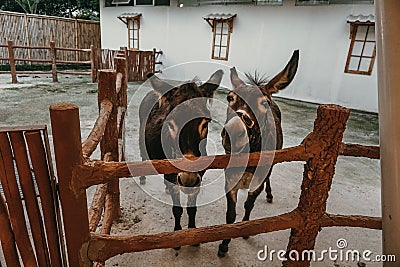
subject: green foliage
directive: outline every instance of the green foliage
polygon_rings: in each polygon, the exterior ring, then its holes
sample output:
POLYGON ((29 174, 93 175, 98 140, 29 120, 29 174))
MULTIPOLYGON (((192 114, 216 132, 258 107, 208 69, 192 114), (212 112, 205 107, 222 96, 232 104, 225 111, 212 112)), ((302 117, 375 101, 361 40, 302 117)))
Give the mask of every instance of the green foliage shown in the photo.
POLYGON ((65 17, 75 18, 90 19, 99 20, 99 0, 0 0, 0 9, 2 10, 18 12, 39 14, 43 15, 47 15, 65 17))

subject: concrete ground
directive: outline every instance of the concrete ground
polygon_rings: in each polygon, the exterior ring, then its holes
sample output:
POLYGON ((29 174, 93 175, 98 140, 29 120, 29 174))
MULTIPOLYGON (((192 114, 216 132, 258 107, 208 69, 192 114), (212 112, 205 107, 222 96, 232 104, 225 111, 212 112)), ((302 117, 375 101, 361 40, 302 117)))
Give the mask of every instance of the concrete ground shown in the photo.
MULTIPOLYGON (((75 102, 80 108, 82 139, 86 138, 97 116, 97 84, 89 83, 89 77, 77 76, 61 76, 59 84, 52 84, 50 76, 20 77, 21 84, 11 85, 9 75, 0 75, 0 126, 39 124, 49 124, 49 105, 60 102, 75 102)), ((248 241, 241 238, 232 240, 229 251, 225 258, 217 258, 218 242, 203 244, 199 247, 183 247, 178 251, 167 249, 120 255, 106 261, 107 266, 281 266, 275 254, 273 260, 260 261, 256 254, 267 246, 269 250, 286 250, 290 230, 252 236, 248 241)), ((173 218, 168 196, 164 190, 161 176, 148 177, 146 185, 140 186, 137 178, 121 179, 121 192, 122 218, 113 226, 112 235, 132 235, 170 231, 173 229, 173 218)), ((380 174, 379 161, 361 158, 340 157, 336 167, 336 172, 327 205, 328 212, 338 214, 347 214, 377 216, 381 216, 380 199, 380 174)), ((271 184, 274 196, 274 203, 267 204, 264 191, 257 200, 251 218, 253 219, 276 215, 290 211, 296 207, 299 199, 303 168, 303 162, 294 162, 276 165, 271 176, 271 184)), ((345 250, 371 251, 375 256, 381 253, 381 231, 353 228, 334 228, 322 229, 317 239, 316 249, 317 253, 329 248, 338 250, 337 241, 342 238, 348 242, 345 250)), ((281 99, 275 99, 282 111, 282 126, 284 133, 284 148, 299 144, 312 129, 316 113, 317 105, 281 99)), ((223 172, 218 170, 206 171, 203 183, 211 186, 211 200, 208 191, 200 194, 197 221, 197 227, 221 224, 225 221, 226 202, 223 193, 223 172)), ((344 138, 344 142, 371 145, 378 145, 378 115, 352 111, 344 138)), ((138 130, 137 108, 142 94, 137 90, 139 83, 130 83, 128 95, 131 101, 128 109, 127 126, 127 162, 140 160, 138 149, 138 130)), ((223 152, 220 142, 220 128, 225 119, 225 109, 221 108, 226 96, 224 92, 218 92, 212 111, 215 121, 210 124, 208 154, 219 154, 223 152)), ((326 257, 324 261, 312 263, 312 266, 357 266, 357 262, 352 262, 326 257)), ((243 216, 243 205, 246 195, 245 191, 239 192, 238 219, 243 216)), ((381 263, 361 261, 368 266, 381 266, 381 263)), ((187 228, 187 216, 185 212, 182 221, 183 228, 187 228)), ((88 190, 90 203, 93 188, 88 190)), ((92 158, 98 158, 98 150, 92 158)))

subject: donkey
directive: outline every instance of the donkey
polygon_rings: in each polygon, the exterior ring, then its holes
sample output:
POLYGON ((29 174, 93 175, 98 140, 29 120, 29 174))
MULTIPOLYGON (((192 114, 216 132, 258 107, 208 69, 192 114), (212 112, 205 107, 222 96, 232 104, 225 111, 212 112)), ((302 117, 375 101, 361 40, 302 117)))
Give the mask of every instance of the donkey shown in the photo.
MULTIPOLYGON (((233 86, 233 90, 227 96, 228 105, 226 122, 221 133, 223 146, 226 154, 248 153, 257 151, 281 149, 283 144, 283 137, 281 125, 281 113, 279 107, 271 98, 272 94, 287 87, 293 79, 297 71, 299 56, 299 51, 295 50, 290 60, 284 69, 266 84, 261 86, 247 85, 239 78, 235 68, 231 68, 231 82, 233 86)), ((244 205, 245 209, 243 221, 249 220, 250 214, 254 206, 254 202, 264 188, 266 182, 267 201, 272 202, 273 197, 271 191, 270 183, 269 179, 272 171, 272 166, 260 166, 256 167, 230 168, 225 170, 225 189, 227 202, 226 223, 230 224, 235 222, 236 216, 236 212, 237 194, 239 189, 250 189, 244 205)), ((226 239, 219 245, 218 256, 223 257, 228 250, 228 245, 231 239, 226 239)))
MULTIPOLYGON (((139 108, 139 117, 140 123, 139 136, 140 150, 143 160, 152 159, 161 159, 185 157, 186 158, 197 157, 206 155, 206 142, 208 131, 208 124, 211 120, 211 116, 208 104, 213 97, 215 90, 219 87, 223 74, 223 70, 218 70, 211 76, 207 82, 199 86, 194 82, 190 82, 174 87, 152 74, 148 75, 153 90, 148 93, 143 100, 139 108)), ((184 172, 164 175, 164 183, 171 196, 173 204, 172 210, 175 220, 174 230, 181 230, 181 218, 183 211, 180 201, 180 190, 188 195, 187 211, 189 221, 188 228, 196 228, 195 220, 197 208, 196 201, 204 171, 200 172, 184 172)))

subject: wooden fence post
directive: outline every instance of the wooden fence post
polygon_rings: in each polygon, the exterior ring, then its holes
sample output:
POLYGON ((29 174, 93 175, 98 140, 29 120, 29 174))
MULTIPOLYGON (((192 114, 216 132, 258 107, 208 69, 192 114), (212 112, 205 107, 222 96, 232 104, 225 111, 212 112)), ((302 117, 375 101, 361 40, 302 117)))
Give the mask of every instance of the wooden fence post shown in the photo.
POLYGON ((53 82, 58 82, 57 72, 56 61, 56 52, 55 43, 56 42, 52 41, 50 43, 50 53, 52 65, 52 74, 53 82))
POLYGON ((90 54, 91 70, 91 78, 93 83, 97 81, 96 73, 97 73, 95 62, 96 55, 95 54, 95 49, 94 45, 91 45, 90 48, 90 54))
POLYGON ((18 82, 17 80, 16 69, 14 53, 13 45, 13 41, 9 39, 8 44, 9 60, 10 68, 12 79, 12 83, 16 83, 18 82))
POLYGON ((310 258, 298 260, 290 259, 290 255, 296 255, 290 251, 296 251, 301 257, 303 250, 313 250, 315 245, 316 238, 321 227, 321 222, 326 210, 326 203, 331 185, 340 148, 348 117, 350 113, 348 109, 335 105, 322 105, 318 107, 317 117, 314 123, 314 130, 303 142, 307 145, 319 146, 319 153, 315 153, 314 157, 308 160, 304 166, 303 180, 301 188, 301 194, 298 207, 296 209, 302 219, 298 228, 292 228, 285 258, 289 259, 282 264, 286 267, 290 266, 301 267, 310 266, 310 258))
POLYGON ((119 150, 118 161, 125 161, 125 125, 124 121, 127 110, 127 82, 128 84, 127 77, 127 71, 126 58, 120 57, 116 57, 114 60, 114 64, 117 75, 121 75, 122 77, 121 85, 120 90, 117 97, 118 113, 118 128, 119 150))
MULTIPOLYGON (((107 153, 111 153, 111 161, 118 161, 118 141, 117 118, 118 109, 117 108, 116 76, 116 70, 100 70, 98 73, 98 103, 100 108, 101 102, 105 99, 107 99, 113 103, 113 107, 103 137, 100 142, 101 159, 104 159, 104 157, 107 153)), ((118 180, 109 183, 108 188, 106 199, 106 208, 105 213, 108 212, 107 206, 112 208, 112 214, 111 216, 114 220, 120 216, 120 199, 119 184, 118 180)))
POLYGON ((76 191, 72 189, 71 183, 74 172, 74 167, 83 163, 81 136, 79 114, 79 107, 69 102, 50 106, 50 114, 58 178, 59 187, 66 242, 68 253, 69 266, 91 266, 91 263, 87 256, 87 250, 90 237, 88 218, 86 190, 81 189, 76 191))

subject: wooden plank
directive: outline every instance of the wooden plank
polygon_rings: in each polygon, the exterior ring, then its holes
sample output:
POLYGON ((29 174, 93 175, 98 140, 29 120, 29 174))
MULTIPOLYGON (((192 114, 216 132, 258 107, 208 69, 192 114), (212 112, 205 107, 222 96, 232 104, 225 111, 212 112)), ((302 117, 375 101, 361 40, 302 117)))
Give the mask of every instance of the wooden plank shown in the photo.
POLYGON ((29 151, 30 158, 32 163, 33 170, 40 194, 41 203, 45 224, 47 238, 49 251, 50 252, 51 266, 63 266, 61 258, 61 248, 58 233, 57 221, 55 204, 55 193, 51 185, 51 179, 45 149, 40 131, 35 131, 33 132, 26 132, 25 135, 29 151))
POLYGON ((46 129, 46 125, 31 125, 29 126, 14 126, 0 127, 0 132, 5 132, 22 131, 31 131, 40 130, 44 130, 46 129))
POLYGON ((2 185, 8 206, 11 223, 13 229, 16 242, 23 264, 27 266, 36 266, 36 259, 26 226, 26 222, 22 202, 19 191, 15 174, 11 148, 9 142, 7 133, 3 132, 0 132, 0 172, 0 177, 2 185))
POLYGON ((11 226, 10 219, 8 215, 8 211, 3 197, 0 193, 0 230, 1 228, 0 235, 0 239, 4 256, 5 261, 8 266, 14 266, 19 267, 20 263, 18 253, 16 248, 14 234, 11 226))
POLYGON ((37 258, 39 266, 50 266, 50 261, 47 244, 43 223, 35 189, 32 176, 24 138, 22 132, 11 132, 9 135, 19 176, 20 185, 23 193, 31 231, 34 243, 37 258))
POLYGON ((76 174, 73 171, 75 166, 82 164, 82 147, 79 114, 79 110, 76 105, 68 103, 64 103, 50 106, 50 113, 57 170, 59 185, 61 205, 62 205, 64 228, 68 254, 69 266, 91 266, 91 262, 87 257, 87 253, 86 249, 89 241, 89 231, 87 205, 86 190, 81 190, 75 193, 71 189, 71 181, 76 174))

